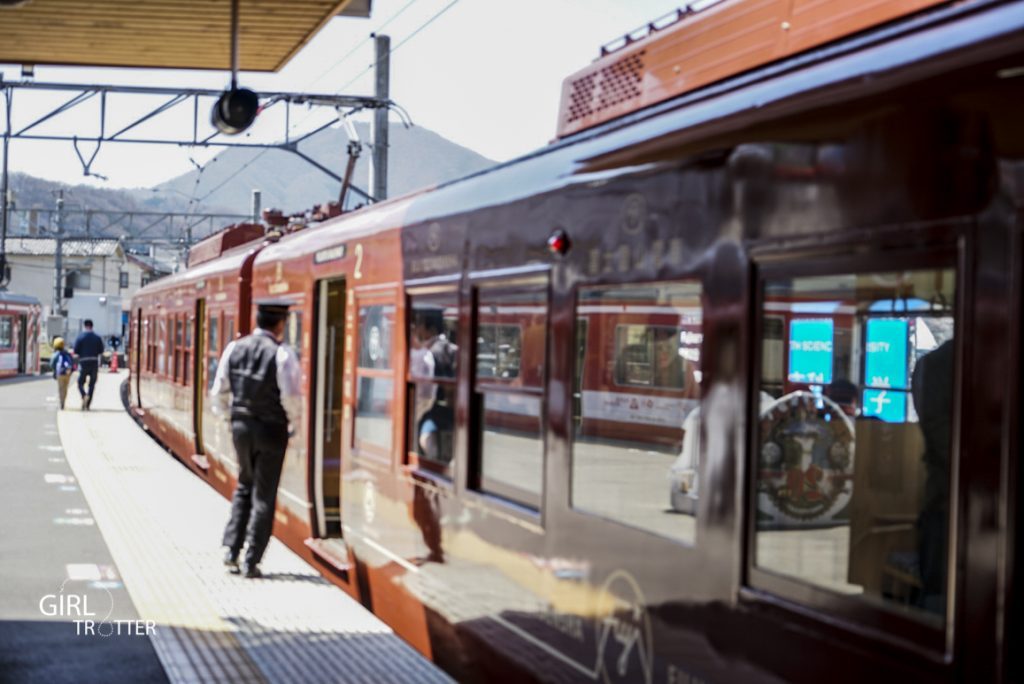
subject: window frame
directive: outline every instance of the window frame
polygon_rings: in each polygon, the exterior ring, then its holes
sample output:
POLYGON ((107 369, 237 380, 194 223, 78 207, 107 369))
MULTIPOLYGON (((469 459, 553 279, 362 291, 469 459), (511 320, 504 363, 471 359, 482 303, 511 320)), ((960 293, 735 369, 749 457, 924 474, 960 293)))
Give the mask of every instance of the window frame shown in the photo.
POLYGON ((466 483, 467 492, 493 502, 500 503, 503 507, 535 523, 543 518, 548 487, 547 468, 550 425, 546 415, 548 382, 550 375, 551 352, 552 286, 549 271, 545 269, 539 273, 474 278, 470 284, 470 319, 469 334, 464 335, 470 345, 469 392, 470 417, 469 422, 469 453, 466 483), (510 381, 516 379, 487 378, 482 381, 477 377, 477 339, 480 327, 479 315, 481 292, 490 297, 512 296, 527 293, 541 293, 544 299, 546 332, 545 336, 543 374, 536 387, 514 387, 510 381), (533 499, 532 492, 493 481, 485 481, 483 474, 483 441, 484 396, 488 393, 537 397, 540 403, 539 418, 539 434, 541 442, 541 490, 536 495, 536 504, 522 499, 533 499))
POLYGON ((6 321, 6 325, 9 338, 5 344, 1 339, 0 342, 0 350, 6 351, 15 349, 16 345, 15 338, 16 338, 14 324, 16 316, 5 314, 0 316, 0 321, 6 321))
POLYGON ((952 653, 957 607, 965 572, 957 570, 960 547, 957 524, 962 506, 959 478, 963 460, 962 427, 965 355, 964 341, 968 312, 965 306, 970 273, 965 247, 956 230, 946 226, 924 232, 930 239, 926 244, 889 246, 883 253, 882 241, 866 237, 846 246, 844 255, 826 247, 816 254, 812 250, 754 253, 750 318, 750 374, 748 380, 748 431, 743 465, 746 471, 743 523, 745 542, 740 600, 781 611, 820 628, 823 622, 866 637, 871 641, 896 644, 901 648, 947 657, 952 653), (940 623, 853 595, 846 595, 756 566, 757 509, 756 466, 759 449, 759 396, 763 358, 761 346, 765 317, 765 285, 768 281, 818 276, 927 270, 952 269, 955 292, 953 303, 955 358, 950 448, 949 515, 947 530, 947 579, 946 610, 940 623))
MULTIPOLYGON (((404 441, 399 445, 395 435, 396 417, 396 407, 402 406, 397 400, 397 391, 402 383, 398 373, 400 363, 405 363, 396 355, 397 331, 401 320, 397 292, 393 290, 383 291, 374 290, 367 292, 354 292, 353 300, 350 306, 354 321, 352 333, 353 339, 350 350, 351 356, 351 412, 350 435, 347 441, 353 457, 391 467, 395 449, 404 449, 404 441), (391 379, 392 387, 389 402, 391 409, 389 418, 391 434, 390 445, 386 447, 382 445, 360 439, 357 435, 356 424, 359 416, 358 403, 359 382, 362 377, 391 379), (359 315, 362 308, 373 306, 393 307, 392 328, 389 351, 389 367, 372 369, 359 367, 362 339, 362 328, 359 315)), ((401 413, 404 419, 404 408, 401 413)))

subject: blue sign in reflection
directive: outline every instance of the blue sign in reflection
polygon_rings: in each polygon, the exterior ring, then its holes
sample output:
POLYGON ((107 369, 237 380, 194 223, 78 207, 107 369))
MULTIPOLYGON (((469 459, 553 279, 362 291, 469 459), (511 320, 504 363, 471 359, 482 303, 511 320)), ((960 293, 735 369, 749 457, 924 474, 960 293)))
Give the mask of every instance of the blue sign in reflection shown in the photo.
POLYGON ((887 422, 901 423, 906 421, 907 401, 907 393, 902 391, 867 389, 863 391, 863 399, 861 413, 862 417, 875 417, 887 422))
POLYGON ((872 319, 867 322, 865 361, 865 385, 878 388, 908 389, 908 321, 901 319, 872 319))
POLYGON ((789 367, 788 378, 790 382, 824 384, 830 383, 832 379, 833 355, 833 321, 829 319, 795 319, 790 322, 789 349, 789 367))

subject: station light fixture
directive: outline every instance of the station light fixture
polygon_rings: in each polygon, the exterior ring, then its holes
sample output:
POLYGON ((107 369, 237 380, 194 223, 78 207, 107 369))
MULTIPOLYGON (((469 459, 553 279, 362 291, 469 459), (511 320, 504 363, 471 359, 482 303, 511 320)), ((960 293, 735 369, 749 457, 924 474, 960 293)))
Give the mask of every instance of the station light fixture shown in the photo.
POLYGON ((229 135, 235 135, 244 131, 253 123, 259 111, 259 96, 251 90, 238 87, 237 82, 239 47, 239 0, 232 0, 231 7, 231 84, 229 89, 224 91, 214 105, 211 114, 211 125, 220 132, 229 135))

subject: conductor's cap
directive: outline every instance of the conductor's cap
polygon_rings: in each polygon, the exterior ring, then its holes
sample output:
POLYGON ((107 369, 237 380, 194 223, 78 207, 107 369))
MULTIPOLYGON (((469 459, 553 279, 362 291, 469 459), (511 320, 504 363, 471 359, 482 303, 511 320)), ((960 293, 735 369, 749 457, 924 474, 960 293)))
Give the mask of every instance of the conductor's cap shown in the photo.
POLYGON ((273 315, 282 316, 287 315, 291 302, 286 300, 274 299, 264 299, 255 301, 259 312, 273 315))

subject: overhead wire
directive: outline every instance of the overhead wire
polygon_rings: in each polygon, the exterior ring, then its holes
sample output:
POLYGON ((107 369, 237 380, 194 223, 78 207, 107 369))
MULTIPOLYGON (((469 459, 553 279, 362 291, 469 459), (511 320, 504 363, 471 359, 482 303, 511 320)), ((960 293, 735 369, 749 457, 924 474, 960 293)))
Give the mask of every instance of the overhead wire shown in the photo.
POLYGON ((419 0, 410 0, 405 5, 381 24, 379 25, 370 33, 363 40, 324 71, 306 86, 309 89, 325 77, 329 73, 353 56, 379 32, 396 19, 419 0))

